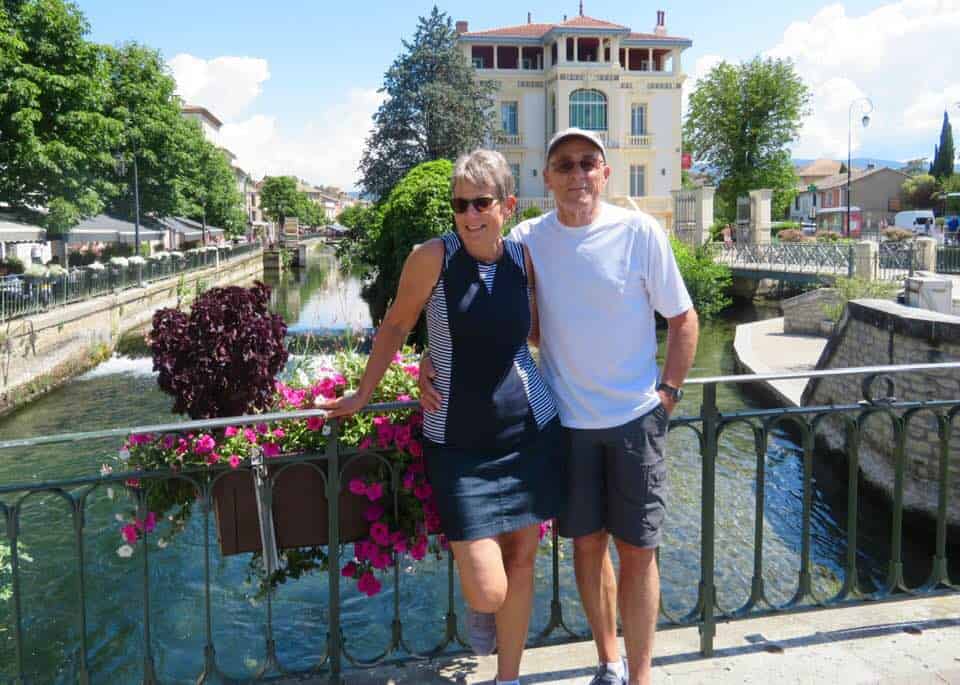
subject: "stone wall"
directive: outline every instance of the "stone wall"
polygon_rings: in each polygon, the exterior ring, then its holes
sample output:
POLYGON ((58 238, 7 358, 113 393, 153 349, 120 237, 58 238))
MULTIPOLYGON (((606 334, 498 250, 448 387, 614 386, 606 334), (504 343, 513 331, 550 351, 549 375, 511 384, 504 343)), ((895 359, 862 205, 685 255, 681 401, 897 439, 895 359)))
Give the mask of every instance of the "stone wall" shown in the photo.
POLYGON ((828 317, 825 311, 828 307, 836 305, 839 301, 837 291, 833 288, 820 288, 782 301, 781 306, 784 317, 784 330, 785 334, 825 336, 829 334, 829 330, 825 332, 821 323, 828 317))
MULTIPOLYGON (((44 385, 54 385, 65 376, 88 367, 91 356, 98 356, 105 349, 112 349, 123 333, 149 324, 155 310, 176 305, 179 276, 152 283, 143 288, 133 288, 62 307, 38 315, 10 320, 0 325, 0 413, 37 394, 36 381, 44 379, 44 385)), ((261 253, 257 252, 244 257, 222 262, 220 267, 212 267, 183 274, 184 284, 191 291, 199 280, 209 287, 221 285, 248 283, 262 275, 263 261, 261 253)))
MULTIPOLYGON (((826 346, 816 368, 823 369, 916 363, 960 361, 960 317, 913 308, 882 300, 860 300, 849 302, 837 331, 826 346)), ((939 483, 939 439, 936 420, 931 409, 914 413, 906 422, 904 506, 936 517, 939 483)), ((861 433, 860 466, 864 476, 892 499, 894 483, 894 423, 886 413, 880 412, 866 419, 861 433)), ((913 372, 893 375, 893 396, 899 401, 944 399, 953 400, 960 398, 960 369, 931 372, 913 372)), ((802 397, 803 406, 855 403, 864 399, 862 384, 865 376, 847 376, 836 378, 811 379, 802 397)), ((954 427, 949 462, 948 518, 952 526, 960 526, 960 428, 954 427)), ((830 418, 818 432, 829 448, 844 451, 844 432, 838 419, 830 418)), ((873 386, 873 396, 887 397, 887 385, 880 379, 873 386)))

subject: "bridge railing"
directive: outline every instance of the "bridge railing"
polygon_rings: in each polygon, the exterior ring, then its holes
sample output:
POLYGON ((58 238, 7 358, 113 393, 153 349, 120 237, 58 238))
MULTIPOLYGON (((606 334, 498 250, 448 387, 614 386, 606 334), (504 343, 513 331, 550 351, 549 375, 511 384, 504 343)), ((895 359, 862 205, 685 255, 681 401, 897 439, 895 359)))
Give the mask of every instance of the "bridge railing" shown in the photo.
POLYGON ((260 243, 250 243, 234 246, 222 246, 186 252, 170 252, 166 258, 148 258, 143 265, 131 264, 121 266, 106 264, 99 269, 88 267, 74 267, 57 275, 38 276, 24 275, 9 275, 0 277, 0 322, 44 312, 57 307, 112 293, 199 269, 208 268, 216 264, 218 254, 221 261, 234 260, 260 250, 260 243))
POLYGON ((917 257, 916 247, 914 241, 880 241, 877 246, 877 276, 879 280, 900 280, 907 276, 912 276, 916 267, 917 257))
POLYGON ((713 244, 715 260, 733 267, 755 268, 759 270, 779 270, 797 273, 812 274, 852 275, 854 262, 852 244, 832 243, 783 243, 753 244, 740 242, 731 244, 713 244))
MULTIPOLYGON (((952 488, 950 458, 956 459, 955 425, 960 406, 960 394, 939 400, 894 400, 893 380, 900 374, 957 375, 960 362, 691 379, 687 384, 703 395, 699 414, 672 418, 670 433, 684 432, 700 448, 699 579, 694 606, 678 615, 662 608, 660 627, 699 626, 702 655, 712 655, 718 621, 960 592, 960 587, 948 572, 947 521, 952 488), (865 577, 858 546, 859 458, 876 420, 890 424, 894 481, 886 578, 874 584, 865 577), (749 561, 749 596, 734 606, 724 606, 718 594, 737 579, 717 571, 718 537, 731 523, 717 521, 718 479, 728 477, 717 467, 729 458, 722 447, 731 433, 742 429, 753 438, 753 487, 737 497, 737 520, 753 517, 752 548, 735 552, 749 561), (767 467, 785 429, 798 434, 801 447, 799 519, 781 522, 800 534, 795 592, 780 604, 769 591, 772 570, 765 558, 765 542, 773 535, 768 517, 780 518, 764 503, 769 488, 782 486, 768 480, 767 467), (933 421, 936 433, 936 517, 931 571, 923 583, 908 585, 904 574, 904 493, 916 427, 923 420, 933 421), (842 528, 843 563, 828 594, 818 595, 813 556, 815 545, 824 544, 822 525, 813 520, 814 465, 829 463, 833 457, 816 452, 816 441, 831 422, 840 430, 847 459, 846 508, 842 528), (798 408, 721 412, 717 391, 732 386, 795 378, 847 379, 862 389, 864 400, 798 408), (884 386, 887 395, 874 396, 884 386)), ((214 613, 211 572, 225 562, 216 555, 210 532, 212 489, 227 469, 110 473, 100 476, 0 486, 0 518, 8 554, 0 560, 0 675, 19 683, 43 681, 33 657, 50 637, 24 593, 25 568, 43 559, 44 549, 22 550, 25 506, 46 495, 59 502, 58 549, 73 553, 70 569, 57 569, 59 587, 71 587, 69 595, 46 607, 67 625, 76 650, 59 673, 73 669, 73 682, 102 682, 104 663, 123 665, 131 680, 158 683, 154 625, 158 608, 172 600, 155 589, 162 577, 187 594, 189 605, 203 619, 203 637, 195 656, 198 683, 223 677, 223 655, 242 648, 255 680, 293 671, 327 675, 336 683, 346 665, 367 666, 387 661, 418 659, 458 650, 466 646, 457 626, 453 560, 446 555, 447 579, 441 629, 425 650, 415 649, 407 620, 417 577, 394 562, 384 619, 390 625, 389 638, 373 656, 361 657, 343 631, 339 500, 346 486, 343 474, 353 461, 379 452, 346 448, 338 439, 338 421, 329 421, 332 430, 325 452, 271 459, 272 471, 245 463, 239 470, 262 479, 271 490, 279 472, 293 463, 325 461, 324 486, 328 501, 329 557, 324 611, 310 613, 294 602, 276 603, 275 590, 267 590, 262 629, 245 633, 260 636, 259 646, 217 643, 215 626, 239 622, 238 615, 214 613), (194 489, 203 525, 195 562, 203 572, 178 581, 185 568, 156 567, 152 532, 145 530, 132 565, 99 599, 112 604, 94 609, 90 603, 90 574, 104 565, 97 552, 117 539, 115 526, 97 527, 96 495, 110 489, 126 490, 143 512, 143 488, 126 488, 132 480, 182 483, 194 489), (326 629, 326 640, 304 671, 283 666, 277 650, 278 619, 283 606, 297 640, 326 629), (142 638, 118 645, 117 625, 136 627, 142 638), (124 594, 119 586, 138 586, 138 600, 124 594)), ((0 442, 0 457, 16 460, 19 450, 44 448, 76 451, 79 444, 102 444, 105 439, 119 440, 135 433, 187 433, 322 415, 316 410, 92 431, 0 442)), ((561 599, 561 582, 572 590, 572 575, 554 530, 550 573, 549 620, 530 643, 584 640, 589 636, 570 627, 570 616, 561 599)), ((367 407, 370 412, 414 407, 414 402, 367 407)), ((177 658, 186 659, 185 642, 178 642, 177 658)), ((391 473, 395 490, 402 474, 391 473)), ((250 679, 251 673, 231 675, 250 679)), ((736 469, 749 469, 741 460, 736 469)))

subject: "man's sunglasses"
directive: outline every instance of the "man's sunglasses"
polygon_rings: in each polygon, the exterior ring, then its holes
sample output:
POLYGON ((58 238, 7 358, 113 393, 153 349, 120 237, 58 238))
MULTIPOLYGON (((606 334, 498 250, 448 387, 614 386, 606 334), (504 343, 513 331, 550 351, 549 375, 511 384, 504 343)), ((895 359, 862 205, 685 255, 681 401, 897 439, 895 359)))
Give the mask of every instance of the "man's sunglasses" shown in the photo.
POLYGON ((577 165, 585 172, 590 172, 602 166, 603 162, 602 158, 598 157, 588 157, 582 159, 578 162, 568 159, 558 161, 551 164, 551 168, 554 172, 566 174, 572 172, 577 165))
POLYGON ((490 196, 482 196, 470 199, 456 197, 452 199, 451 203, 455 213, 460 214, 465 213, 471 205, 478 212, 483 212, 490 208, 497 198, 490 196))

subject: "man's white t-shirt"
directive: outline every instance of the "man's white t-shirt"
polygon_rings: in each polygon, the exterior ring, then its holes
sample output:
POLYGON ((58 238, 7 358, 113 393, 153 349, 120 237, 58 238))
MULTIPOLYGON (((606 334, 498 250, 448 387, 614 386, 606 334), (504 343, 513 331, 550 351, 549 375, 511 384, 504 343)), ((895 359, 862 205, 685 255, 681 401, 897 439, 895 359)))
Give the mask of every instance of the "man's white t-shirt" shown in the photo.
POLYGON ((541 336, 540 348, 541 368, 557 399, 562 424, 567 427, 593 429, 623 425, 653 409, 659 401, 655 388, 659 376, 656 362, 657 344, 654 309, 668 319, 689 310, 693 305, 680 274, 667 237, 657 221, 648 215, 604 203, 597 219, 587 226, 573 227, 562 226, 554 212, 521 223, 513 229, 510 237, 527 245, 534 267, 541 336))

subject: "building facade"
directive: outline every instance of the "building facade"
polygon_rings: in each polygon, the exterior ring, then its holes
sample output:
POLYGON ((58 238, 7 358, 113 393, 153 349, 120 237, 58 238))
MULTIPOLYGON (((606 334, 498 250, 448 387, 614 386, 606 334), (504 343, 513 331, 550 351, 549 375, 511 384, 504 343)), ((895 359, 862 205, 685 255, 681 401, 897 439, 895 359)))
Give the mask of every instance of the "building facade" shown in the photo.
POLYGON ((909 177, 903 172, 885 167, 871 167, 865 170, 851 169, 850 186, 850 228, 846 227, 847 187, 847 173, 839 174, 822 180, 817 187, 819 205, 817 209, 817 224, 819 228, 856 236, 863 229, 876 232, 893 225, 894 214, 898 209, 903 184, 909 177))
POLYGON ((680 54, 693 43, 689 39, 667 35, 664 12, 658 12, 653 33, 635 33, 628 27, 585 16, 581 14, 558 24, 534 24, 529 14, 527 24, 470 33, 467 21, 457 21, 458 44, 475 68, 476 79, 495 83, 497 131, 491 144, 505 155, 514 172, 521 209, 534 204, 546 209, 552 206, 542 179, 547 141, 557 131, 572 126, 591 130, 604 140, 612 172, 606 191, 608 201, 647 210, 668 226, 672 208, 670 192, 681 188, 681 118, 683 74, 680 54))

